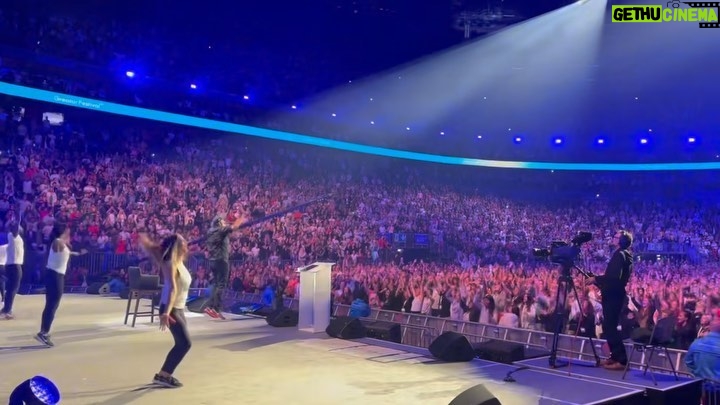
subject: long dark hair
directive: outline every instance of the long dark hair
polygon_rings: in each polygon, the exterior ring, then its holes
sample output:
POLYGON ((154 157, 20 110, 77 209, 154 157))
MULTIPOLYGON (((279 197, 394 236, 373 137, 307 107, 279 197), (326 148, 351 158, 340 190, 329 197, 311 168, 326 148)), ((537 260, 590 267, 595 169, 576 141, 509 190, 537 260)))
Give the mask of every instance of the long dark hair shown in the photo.
POLYGON ((53 243, 53 242, 66 232, 69 228, 68 224, 64 222, 55 222, 55 223, 50 234, 50 237, 47 243, 47 247, 48 253, 51 248, 53 243))

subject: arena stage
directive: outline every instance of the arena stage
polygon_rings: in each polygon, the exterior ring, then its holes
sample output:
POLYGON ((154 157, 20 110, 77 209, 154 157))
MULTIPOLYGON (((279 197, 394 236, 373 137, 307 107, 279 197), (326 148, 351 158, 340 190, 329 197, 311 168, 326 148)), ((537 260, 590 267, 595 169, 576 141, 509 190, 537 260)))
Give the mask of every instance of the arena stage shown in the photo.
POLYGON ((514 375, 515 383, 502 382, 507 373, 518 367, 477 360, 467 363, 442 363, 434 360, 426 350, 369 339, 348 341, 331 338, 324 334, 303 333, 294 328, 273 328, 264 319, 233 315, 226 321, 212 320, 199 314, 187 313, 194 346, 175 374, 186 386, 180 389, 157 388, 150 383, 173 343, 170 334, 158 332, 158 323, 150 324, 149 318, 139 318, 135 328, 124 325, 125 299, 79 294, 67 294, 63 297, 52 336, 56 345, 53 349, 40 346, 32 337, 37 331, 44 300, 42 295, 18 296, 16 303, 16 320, 0 322, 0 403, 21 382, 35 375, 43 375, 54 381, 62 391, 62 404, 75 405, 93 404, 104 405, 172 403, 194 405, 215 405, 248 403, 263 404, 447 404, 464 389, 483 383, 504 405, 608 403, 623 399, 631 401, 643 394, 641 390, 534 369, 521 371, 514 375))

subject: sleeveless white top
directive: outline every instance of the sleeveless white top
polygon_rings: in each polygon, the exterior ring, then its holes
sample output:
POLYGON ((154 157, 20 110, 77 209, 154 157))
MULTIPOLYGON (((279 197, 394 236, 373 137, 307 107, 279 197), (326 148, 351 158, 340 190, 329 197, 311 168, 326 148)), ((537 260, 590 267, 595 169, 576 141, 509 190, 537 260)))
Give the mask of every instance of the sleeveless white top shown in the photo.
POLYGON ((4 266, 6 264, 7 256, 7 245, 1 245, 0 248, 0 266, 4 266))
POLYGON ((6 265, 22 265, 24 262, 24 243, 22 238, 18 233, 18 236, 13 236, 12 233, 8 232, 8 240, 6 258, 6 265))
POLYGON ((59 242, 62 244, 63 248, 60 252, 55 252, 50 246, 49 253, 47 263, 47 268, 56 272, 63 275, 67 273, 66 272, 70 257, 70 250, 63 242, 59 242))
POLYGON ((192 280, 192 278, 190 273, 182 262, 178 267, 176 277, 176 284, 177 290, 175 298, 175 302, 173 303, 172 308, 180 309, 184 309, 186 306, 189 290, 192 280))

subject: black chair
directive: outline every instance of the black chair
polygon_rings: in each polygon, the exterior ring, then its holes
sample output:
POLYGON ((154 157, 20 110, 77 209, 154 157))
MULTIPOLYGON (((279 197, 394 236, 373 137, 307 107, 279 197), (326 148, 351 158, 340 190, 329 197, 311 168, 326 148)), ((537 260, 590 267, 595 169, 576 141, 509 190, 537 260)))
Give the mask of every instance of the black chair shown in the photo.
POLYGON ((151 275, 143 275, 139 267, 128 267, 129 291, 127 302, 126 314, 124 324, 127 325, 129 317, 131 313, 131 305, 133 298, 136 302, 134 307, 132 325, 134 328, 137 317, 150 317, 152 324, 156 315, 155 310, 152 300, 155 295, 161 292, 161 287, 159 283, 159 276, 151 275), (150 298, 150 310, 139 312, 140 298, 150 298))
POLYGON ((640 363, 643 367, 643 376, 647 373, 648 369, 651 369, 651 377, 654 384, 658 385, 652 370, 660 368, 650 365, 653 355, 658 348, 664 350, 665 357, 670 364, 671 369, 676 380, 679 380, 678 375, 668 349, 674 342, 673 336, 677 318, 673 316, 664 318, 659 319, 648 338, 642 339, 632 339, 632 349, 622 377, 624 379, 629 369, 632 357, 636 351, 646 353, 644 363, 640 363))

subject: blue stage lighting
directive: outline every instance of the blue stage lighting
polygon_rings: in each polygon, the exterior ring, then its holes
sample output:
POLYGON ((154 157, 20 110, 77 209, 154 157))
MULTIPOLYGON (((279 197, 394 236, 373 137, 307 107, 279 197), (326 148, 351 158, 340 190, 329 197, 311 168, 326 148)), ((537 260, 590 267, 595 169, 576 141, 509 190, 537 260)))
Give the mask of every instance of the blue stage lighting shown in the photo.
POLYGON ((25 381, 16 387, 11 394, 9 400, 9 405, 39 404, 46 405, 55 405, 60 403, 61 397, 59 389, 52 381, 45 377, 41 376, 36 376, 25 381))
POLYGON ((556 137, 553 139, 553 143, 556 145, 560 145, 563 144, 564 141, 562 137, 556 137))
POLYGON ((190 88, 193 89, 197 89, 197 85, 193 83, 191 85, 190 83, 190 88))
POLYGON ((514 137, 514 142, 517 144, 521 143, 523 139, 523 138, 519 136, 515 136, 517 137, 514 137))
POLYGON ((690 137, 688 137, 687 141, 692 144, 696 142, 696 138, 692 136, 690 137))
POLYGON ((640 141, 641 144, 645 145, 649 142, 647 138, 641 138, 640 141))
POLYGON ((129 78, 134 78, 135 74, 135 72, 131 71, 126 71, 126 76, 129 78))
POLYGON ((600 137, 596 139, 596 143, 599 145, 604 145, 606 143, 606 139, 602 137, 600 137))

